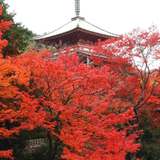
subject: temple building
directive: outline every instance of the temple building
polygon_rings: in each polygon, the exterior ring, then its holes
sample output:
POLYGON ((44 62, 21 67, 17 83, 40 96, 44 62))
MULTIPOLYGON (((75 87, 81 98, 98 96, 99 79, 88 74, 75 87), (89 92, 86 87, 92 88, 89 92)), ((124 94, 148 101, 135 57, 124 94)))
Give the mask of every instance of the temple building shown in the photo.
POLYGON ((90 63, 89 57, 92 53, 93 51, 93 47, 96 46, 99 39, 102 41, 114 37, 118 37, 118 35, 104 30, 90 23, 80 16, 80 0, 75 0, 75 10, 76 16, 70 19, 72 20, 52 32, 48 34, 41 37, 38 37, 34 39, 37 43, 39 43, 55 47, 55 53, 57 53, 60 51, 64 51, 69 48, 71 48, 70 51, 71 53, 74 52, 78 53, 80 59, 80 63, 82 61, 88 64, 90 63))

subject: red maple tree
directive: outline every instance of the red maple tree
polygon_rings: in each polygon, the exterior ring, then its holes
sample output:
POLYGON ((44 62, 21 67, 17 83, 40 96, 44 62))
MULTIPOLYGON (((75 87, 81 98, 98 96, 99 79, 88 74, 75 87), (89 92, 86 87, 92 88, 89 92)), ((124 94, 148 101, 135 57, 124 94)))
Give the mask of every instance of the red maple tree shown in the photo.
MULTIPOLYGON (((26 86, 26 88, 29 84, 30 76, 30 71, 24 65, 24 67, 19 65, 14 58, 15 57, 6 57, 5 60, 1 54, 2 49, 7 45, 7 40, 2 40, 2 32, 5 32, 6 29, 9 29, 9 27, 12 23, 11 21, 7 22, 2 20, 0 24, 0 139, 12 139, 14 135, 14 134, 18 134, 20 130, 25 129, 32 130, 35 126, 34 127, 34 123, 33 119, 29 124, 29 121, 31 121, 30 115, 33 118, 38 116, 41 114, 36 112, 38 103, 37 101, 33 101, 30 96, 26 93, 25 92, 21 92, 21 86, 26 86), (33 114, 31 113, 29 112, 33 112, 33 114)), ((8 150, 1 150, 0 153, 0 157, 3 158, 13 159, 12 155, 14 150, 10 149, 8 150)), ((0 14, 2 14, 2 8, 0 5, 0 14)))
POLYGON ((133 129, 136 125, 128 125, 128 122, 133 120, 134 115, 133 108, 128 109, 123 114, 119 114, 116 109, 112 110, 111 106, 109 105, 110 101, 114 96, 110 82, 111 73, 109 72, 110 68, 106 66, 99 68, 93 68, 82 63, 78 64, 78 57, 76 54, 70 55, 68 53, 60 53, 60 58, 51 57, 53 53, 46 52, 38 53, 35 51, 18 56, 16 62, 21 65, 30 67, 31 75, 32 80, 27 90, 34 100, 39 102, 38 112, 42 114, 37 118, 37 123, 41 123, 41 127, 45 128, 46 130, 50 146, 50 159, 53 159, 57 156, 59 147, 63 149, 63 153, 61 157, 65 159, 85 159, 83 160, 90 159, 125 159, 126 154, 129 152, 135 153, 140 146, 140 143, 134 143, 140 132, 132 132, 132 134, 128 135, 128 131, 133 129), (40 116, 43 115, 43 118, 40 116))
POLYGON ((92 55, 92 58, 95 64, 95 65, 104 64, 110 67, 110 72, 115 74, 111 78, 111 82, 115 96, 111 101, 113 108, 118 107, 120 112, 125 110, 127 108, 133 107, 134 111, 136 115, 136 120, 134 120, 134 124, 144 123, 146 118, 152 120, 154 126, 159 126, 160 122, 159 115, 159 108, 160 100, 159 102, 160 78, 160 34, 155 26, 151 26, 148 31, 145 30, 135 29, 131 32, 120 37, 115 39, 108 40, 104 42, 99 42, 99 45, 95 49, 96 53, 99 53, 99 57, 92 55), (122 108, 118 105, 123 103, 124 104, 122 108), (118 76, 116 80, 114 76, 118 76))
MULTIPOLYGON (((6 96, 7 96, 6 93, 6 88, 9 84, 8 81, 9 81, 8 79, 4 79, 4 74, 7 74, 7 70, 9 69, 5 69, 7 65, 5 65, 5 60, 2 60, 2 54, 0 57, 0 62, 1 66, 0 64, 1 71, 0 76, 1 82, 0 80, 1 86, 1 91, 2 89, 1 96, 1 97, 6 96)), ((4 33, 7 28, 8 30, 8 28, 11 24, 11 22, 9 22, 1 21, 0 24, 0 54, 1 52, 3 48, 3 47, 7 46, 7 40, 3 40, 1 39, 2 37, 2 30, 4 33)), ((11 157, 12 151, 13 150, 10 150, 6 151, 0 151, 0 157, 2 157, 6 158, 11 157)), ((0 138, 3 137, 7 136, 7 135, 11 134, 11 131, 7 132, 5 128, 0 128, 0 138)), ((3 113, 0 113, 0 122, 2 123, 4 119, 3 118, 3 113)), ((2 13, 2 6, 0 6, 0 16, 2 13)), ((1 106, 5 106, 2 103, 1 101, 1 106)), ((0 108, 0 111, 2 111, 2 108, 0 108)))
MULTIPOLYGON (((0 122, 0 138, 12 138, 14 133, 18 134, 20 130, 31 130, 39 126, 45 129, 49 141, 50 153, 50 160, 55 159, 58 155, 58 150, 60 147, 63 151, 61 158, 66 159, 80 160, 115 159, 125 159, 127 152, 136 153, 141 144, 135 142, 140 132, 133 129, 138 126, 129 122, 138 121, 134 118, 135 105, 130 106, 130 101, 126 100, 129 96, 130 91, 136 92, 133 87, 127 87, 134 83, 135 87, 139 81, 131 76, 127 76, 128 72, 131 74, 139 72, 130 64, 130 59, 118 55, 116 60, 112 53, 119 48, 110 48, 106 53, 110 53, 110 56, 117 61, 110 61, 107 59, 108 63, 98 68, 94 68, 78 62, 78 56, 75 54, 69 55, 68 52, 59 54, 60 58, 55 58, 48 50, 40 53, 33 51, 14 57, 0 58, 1 87, 0 122), (13 125, 11 128, 7 126, 6 121, 13 125), (124 73, 123 66, 127 66, 124 73), (114 68, 116 66, 120 67, 114 68)), ((11 156, 12 150, 0 151, 0 157, 13 159, 11 156)), ((152 86, 157 85, 157 81, 152 80, 147 83, 152 86)), ((1 49, 6 43, 6 41, 0 41, 1 49)), ((3 27, 8 23, 2 21, 3 27)), ((102 46, 100 52, 105 54, 102 46)), ((145 101, 144 99, 140 102, 140 106, 145 101)), ((134 104, 137 99, 133 99, 134 104)))

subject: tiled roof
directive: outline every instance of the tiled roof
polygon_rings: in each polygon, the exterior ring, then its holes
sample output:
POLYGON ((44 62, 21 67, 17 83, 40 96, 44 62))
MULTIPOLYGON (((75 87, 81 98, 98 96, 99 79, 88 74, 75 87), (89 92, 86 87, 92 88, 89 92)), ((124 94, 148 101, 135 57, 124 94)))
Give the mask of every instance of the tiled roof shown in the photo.
POLYGON ((64 25, 55 30, 48 34, 40 37, 35 37, 34 40, 38 40, 47 38, 56 36, 61 35, 67 32, 69 32, 77 28, 79 28, 86 31, 93 33, 99 34, 105 36, 117 37, 120 35, 114 34, 112 33, 104 30, 88 22, 82 17, 78 17, 80 16, 76 17, 75 17, 70 20, 72 21, 70 21, 64 25))

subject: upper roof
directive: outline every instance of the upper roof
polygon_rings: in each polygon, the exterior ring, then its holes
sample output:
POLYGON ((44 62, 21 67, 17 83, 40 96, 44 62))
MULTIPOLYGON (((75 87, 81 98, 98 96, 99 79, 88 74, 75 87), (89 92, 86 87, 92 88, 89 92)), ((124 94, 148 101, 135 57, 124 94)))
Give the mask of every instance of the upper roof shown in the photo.
POLYGON ((64 25, 53 31, 46 35, 39 37, 35 37, 34 40, 38 40, 47 38, 52 37, 58 36, 76 29, 77 28, 79 28, 86 31, 91 33, 95 33, 103 36, 114 37, 118 37, 119 35, 106 31, 88 22, 82 17, 77 16, 77 17, 72 18, 71 21, 70 21, 64 25))

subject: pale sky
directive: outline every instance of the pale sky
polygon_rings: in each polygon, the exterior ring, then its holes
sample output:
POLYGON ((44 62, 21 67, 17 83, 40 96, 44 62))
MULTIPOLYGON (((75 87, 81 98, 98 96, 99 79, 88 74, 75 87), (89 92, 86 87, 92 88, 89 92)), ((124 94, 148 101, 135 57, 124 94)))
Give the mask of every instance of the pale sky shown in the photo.
MULTIPOLYGON (((160 0, 80 0, 80 16, 84 17, 86 21, 87 21, 107 31, 117 34, 123 34, 131 31, 135 28, 139 27, 142 29, 147 29, 153 24, 157 26, 160 31, 160 0)), ((75 17, 75 9, 74 5, 76 0, 5 0, 5 2, 10 5, 9 12, 15 11, 16 14, 15 19, 16 22, 20 22, 26 27, 30 30, 37 34, 41 35, 52 31, 60 27, 71 20, 71 18, 75 17)))

